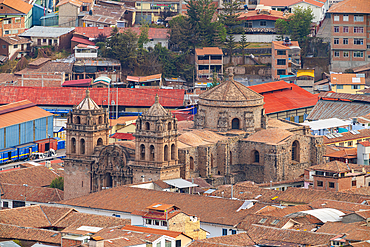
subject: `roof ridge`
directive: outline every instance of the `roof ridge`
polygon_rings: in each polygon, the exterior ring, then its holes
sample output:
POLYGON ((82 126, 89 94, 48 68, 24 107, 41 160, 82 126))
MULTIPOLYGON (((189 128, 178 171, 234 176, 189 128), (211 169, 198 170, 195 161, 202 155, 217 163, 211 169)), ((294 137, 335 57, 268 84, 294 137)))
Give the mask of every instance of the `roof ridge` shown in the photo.
POLYGON ((78 212, 73 208, 69 208, 71 209, 69 210, 56 221, 55 221, 53 225, 56 225, 58 223, 70 213, 73 211, 74 211, 78 212))
POLYGON ((227 93, 230 88, 230 85, 232 82, 230 79, 226 85, 226 90, 224 90, 222 97, 223 100, 226 100, 227 93))
POLYGON ((48 221, 50 225, 51 226, 52 226, 51 222, 46 214, 43 209, 41 205, 38 205, 41 210, 45 216, 48 221))

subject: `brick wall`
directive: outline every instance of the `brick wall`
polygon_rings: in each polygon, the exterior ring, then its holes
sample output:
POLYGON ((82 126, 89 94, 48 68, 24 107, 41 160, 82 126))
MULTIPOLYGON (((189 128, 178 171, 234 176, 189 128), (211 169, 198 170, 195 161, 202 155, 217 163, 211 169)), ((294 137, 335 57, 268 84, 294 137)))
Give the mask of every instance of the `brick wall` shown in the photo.
POLYGON ((44 72, 40 72, 38 73, 26 73, 22 74, 21 80, 19 80, 17 86, 23 86, 42 87, 61 87, 65 80, 65 73, 54 73, 44 72))
POLYGON ((76 240, 66 239, 62 238, 62 241, 61 246, 64 247, 77 246, 81 246, 79 245, 83 242, 76 240))

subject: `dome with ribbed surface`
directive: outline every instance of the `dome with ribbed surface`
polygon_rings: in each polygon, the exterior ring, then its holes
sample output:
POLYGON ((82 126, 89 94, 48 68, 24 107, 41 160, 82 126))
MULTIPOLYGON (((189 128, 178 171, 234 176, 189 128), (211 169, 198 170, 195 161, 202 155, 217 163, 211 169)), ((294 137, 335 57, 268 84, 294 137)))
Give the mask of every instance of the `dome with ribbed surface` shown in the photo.
POLYGON ((81 110, 97 110, 101 108, 90 98, 90 92, 87 88, 86 92, 86 96, 80 103, 76 108, 76 109, 81 110))
POLYGON ((206 104, 215 104, 219 106, 230 106, 235 104, 239 106, 250 105, 263 104, 263 96, 259 94, 240 83, 234 80, 231 74, 228 81, 224 82, 209 90, 203 93, 199 96, 201 103, 206 104))
POLYGON ((169 111, 165 110, 161 104, 159 102, 159 98, 157 94, 155 97, 155 102, 149 109, 145 114, 147 116, 166 116, 170 115, 169 111))

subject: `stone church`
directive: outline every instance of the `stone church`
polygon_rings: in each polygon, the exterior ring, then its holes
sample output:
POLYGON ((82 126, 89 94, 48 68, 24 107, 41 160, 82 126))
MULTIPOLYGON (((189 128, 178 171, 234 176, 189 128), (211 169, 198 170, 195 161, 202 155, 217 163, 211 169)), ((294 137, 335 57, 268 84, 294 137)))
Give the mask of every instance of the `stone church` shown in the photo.
POLYGON ((108 146, 109 124, 107 111, 99 107, 90 97, 88 90, 85 99, 69 113, 66 128, 67 133, 65 167, 65 199, 72 198, 116 186, 145 181, 201 177, 214 185, 250 180, 259 183, 270 181, 294 179, 301 175, 306 168, 323 162, 324 148, 322 137, 311 135, 309 127, 284 120, 270 119, 265 116, 263 96, 237 82, 230 75, 229 80, 199 95, 198 111, 193 121, 179 121, 159 103, 160 99, 156 95, 155 102, 148 111, 143 113, 136 121, 135 141, 115 142, 108 146))

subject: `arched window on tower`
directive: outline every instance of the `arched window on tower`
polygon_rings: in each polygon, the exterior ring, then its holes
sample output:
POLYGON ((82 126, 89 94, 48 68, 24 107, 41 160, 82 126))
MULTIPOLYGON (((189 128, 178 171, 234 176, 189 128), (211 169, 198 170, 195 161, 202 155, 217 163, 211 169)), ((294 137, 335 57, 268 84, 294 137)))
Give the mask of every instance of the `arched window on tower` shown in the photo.
POLYGON ((77 139, 73 138, 71 140, 71 153, 76 153, 76 140, 77 139))
POLYGON ((175 144, 172 144, 171 147, 171 160, 175 160, 176 158, 176 148, 175 144))
POLYGON ((297 140, 293 142, 292 146, 292 150, 291 152, 292 156, 292 160, 299 162, 300 162, 300 145, 298 141, 297 140))
POLYGON ((215 168, 214 167, 213 154, 211 154, 211 168, 215 168))
POLYGON ((169 155, 168 154, 169 150, 167 145, 165 145, 164 148, 164 161, 168 161, 168 157, 169 155))
POLYGON ((140 160, 145 160, 145 146, 146 145, 142 144, 140 146, 140 160))
POLYGON ((254 152, 253 150, 253 163, 259 163, 260 159, 259 152, 255 150, 254 152))
POLYGON ((97 146, 103 145, 103 139, 101 138, 100 137, 97 141, 97 146))
POLYGON ((145 130, 150 130, 150 124, 151 123, 147 122, 145 124, 145 130))
POLYGON ((150 148, 150 161, 154 161, 155 159, 155 149, 153 145, 151 145, 150 148))
POLYGON ((232 129, 240 129, 240 125, 239 120, 238 118, 234 118, 232 121, 232 129))
POLYGON ((230 151, 229 154, 229 165, 232 165, 232 151, 230 151))
POLYGON ((172 130, 172 123, 170 121, 168 124, 168 131, 172 130))
POLYGON ((102 124, 103 122, 102 116, 99 116, 98 120, 98 124, 102 124))
POLYGON ((75 124, 80 124, 81 122, 80 116, 77 116, 75 119, 76 123, 75 121, 75 124))
POLYGON ((190 157, 190 170, 193 171, 194 169, 194 158, 192 157, 190 157))
POLYGON ((82 139, 80 141, 80 154, 85 154, 85 141, 86 140, 82 139))

